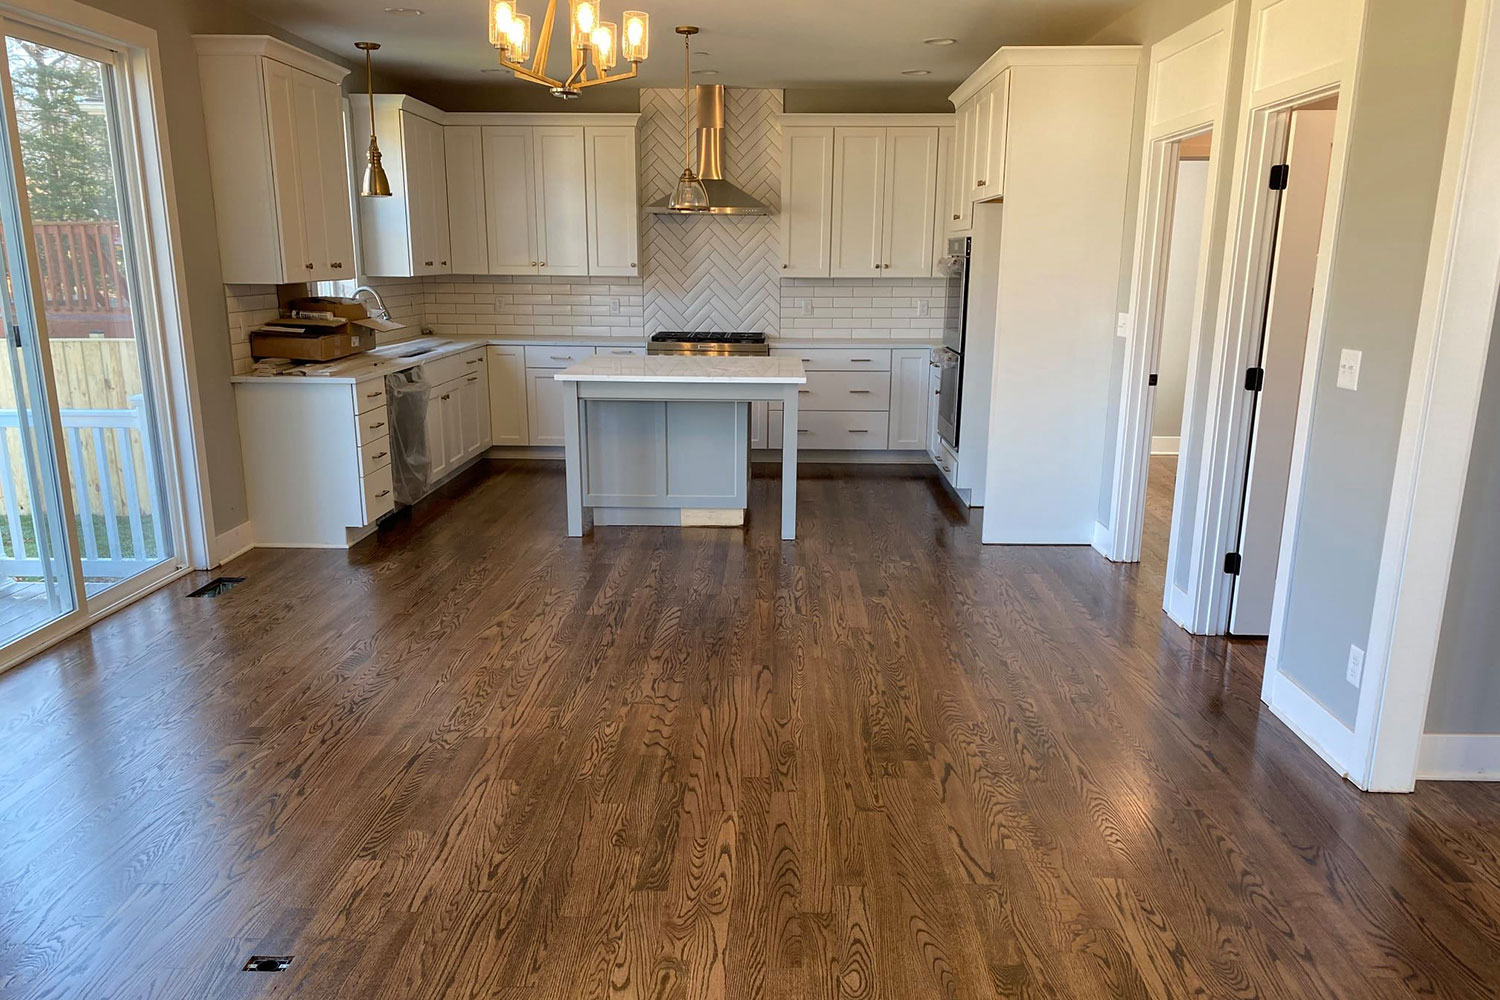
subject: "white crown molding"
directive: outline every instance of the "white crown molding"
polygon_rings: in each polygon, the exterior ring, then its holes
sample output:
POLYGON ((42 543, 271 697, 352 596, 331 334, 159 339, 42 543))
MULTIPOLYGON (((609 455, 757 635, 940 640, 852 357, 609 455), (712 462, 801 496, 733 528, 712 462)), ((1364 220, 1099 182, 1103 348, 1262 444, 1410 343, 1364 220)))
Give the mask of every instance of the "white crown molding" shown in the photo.
POLYGON ((487 112, 437 112, 441 117, 435 120, 444 125, 497 126, 531 126, 564 125, 587 126, 638 126, 642 115, 638 113, 579 113, 557 112, 553 113, 487 112))
POLYGON ((333 83, 341 83, 351 72, 350 68, 313 55, 269 35, 238 35, 196 34, 192 36, 199 55, 232 56, 255 56, 269 58, 333 83))
POLYGON ((955 115, 951 113, 879 114, 851 114, 789 113, 775 116, 774 121, 782 127, 808 126, 817 127, 950 127, 954 125, 955 115))
POLYGON ((1004 47, 998 50, 949 96, 949 100, 957 108, 975 95, 1008 68, 1023 66, 1106 66, 1139 64, 1143 50, 1141 46, 1121 45, 1117 46, 1038 46, 1004 47))

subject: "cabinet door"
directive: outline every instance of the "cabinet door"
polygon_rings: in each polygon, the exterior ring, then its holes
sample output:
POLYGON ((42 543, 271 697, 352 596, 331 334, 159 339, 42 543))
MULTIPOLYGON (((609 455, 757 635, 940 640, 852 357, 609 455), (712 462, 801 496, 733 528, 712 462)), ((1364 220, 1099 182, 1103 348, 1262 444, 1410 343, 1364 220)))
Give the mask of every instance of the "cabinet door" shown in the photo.
POLYGON ((899 349, 892 352, 891 394, 888 447, 892 450, 925 450, 928 444, 928 421, 929 351, 925 349, 899 349))
POLYGON ((445 422, 443 418, 445 402, 442 397, 446 390, 439 386, 434 386, 429 393, 425 418, 426 439, 429 461, 428 485, 430 486, 445 475, 451 464, 447 457, 449 448, 445 440, 445 422))
POLYGON ((765 449, 769 416, 769 403, 764 401, 749 403, 750 445, 751 449, 765 449))
POLYGON ((977 201, 990 196, 988 170, 990 163, 990 148, 993 135, 993 122, 996 92, 992 84, 981 91, 975 100, 974 141, 970 182, 970 201, 977 201))
POLYGON ((950 230, 956 233, 969 232, 973 225, 973 203, 970 197, 974 179, 973 168, 977 99, 972 99, 958 109, 951 171, 949 181, 949 200, 950 230))
POLYGON ((941 453, 941 441, 938 422, 939 395, 941 387, 942 369, 933 363, 929 357, 927 383, 927 452, 936 460, 941 453))
POLYGON ((886 139, 885 200, 882 228, 882 268, 886 277, 931 277, 934 264, 937 224, 938 129, 934 127, 901 127, 888 129, 886 139))
POLYGON ((934 255, 931 277, 942 278, 941 259, 946 252, 946 242, 952 228, 949 216, 954 136, 954 128, 939 128, 938 133, 936 216, 933 238, 934 255))
POLYGON ((406 189, 402 194, 406 198, 411 250, 412 275, 440 274, 448 271, 446 175, 442 145, 442 127, 410 112, 401 112, 406 189))
POLYGON ((477 126, 447 126, 442 129, 444 143, 447 189, 451 272, 455 274, 480 275, 490 273, 485 220, 484 168, 481 128, 477 126))
POLYGON ((986 160, 981 162, 980 178, 985 181, 983 198, 995 198, 1003 196, 1004 188, 1008 130, 1008 119, 1011 73, 1008 69, 998 79, 992 88, 994 94, 989 121, 989 137, 986 160))
POLYGON ((305 281, 312 268, 312 259, 308 253, 306 232, 302 222, 304 215, 303 183, 297 156, 298 130, 294 81, 299 72, 275 60, 262 60, 268 130, 271 152, 275 209, 279 222, 280 252, 283 282, 305 281))
POLYGON ((513 275, 534 274, 538 268, 536 177, 532 128, 524 126, 487 126, 482 129, 484 194, 489 273, 513 275))
POLYGON ((636 128, 620 126, 591 127, 585 129, 586 163, 588 274, 605 276, 634 276, 639 273, 640 217, 637 183, 636 128))
POLYGON ((828 277, 830 273, 832 231, 834 130, 830 127, 798 127, 786 127, 783 132, 782 200, 780 218, 783 255, 782 272, 786 277, 828 277))
POLYGON ((484 450, 488 433, 487 391, 483 382, 482 365, 478 372, 467 374, 460 380, 458 397, 460 404, 461 438, 460 460, 466 461, 474 457, 484 450))
POLYGON ((423 147, 426 158, 426 177, 432 224, 430 240, 429 256, 437 261, 435 273, 451 274, 450 211, 448 201, 446 155, 443 125, 424 120, 424 138, 423 147))
POLYGON ((327 251, 328 280, 351 279, 355 277, 354 242, 352 220, 352 201, 344 119, 344 100, 339 85, 317 79, 317 133, 321 179, 320 192, 327 251))
POLYGON ((498 446, 526 446, 530 444, 527 405, 527 375, 524 365, 524 350, 520 347, 500 347, 492 346, 487 349, 487 361, 490 431, 491 443, 498 446))
POLYGON ((834 139, 832 238, 830 275, 834 277, 876 277, 882 273, 882 227, 885 203, 886 128, 857 127, 836 129, 834 139))
POLYGON ((542 126, 533 129, 537 231, 538 273, 545 275, 584 275, 588 273, 587 207, 583 128, 578 126, 542 126))
POLYGON ((450 472, 465 460, 465 443, 463 401, 463 379, 458 379, 440 386, 441 417, 443 428, 442 432, 446 470, 450 472))
POLYGON ((321 81, 307 73, 293 69, 292 75, 293 113, 296 134, 293 139, 293 152, 296 162, 299 193, 302 205, 302 214, 299 221, 304 233, 305 247, 304 278, 299 280, 327 280, 331 278, 328 232, 323 203, 324 170, 321 163, 318 130, 320 122, 321 81))
POLYGON ((565 441, 563 419, 564 394, 562 384, 555 380, 557 369, 527 369, 528 393, 529 443, 533 445, 563 445, 565 441))

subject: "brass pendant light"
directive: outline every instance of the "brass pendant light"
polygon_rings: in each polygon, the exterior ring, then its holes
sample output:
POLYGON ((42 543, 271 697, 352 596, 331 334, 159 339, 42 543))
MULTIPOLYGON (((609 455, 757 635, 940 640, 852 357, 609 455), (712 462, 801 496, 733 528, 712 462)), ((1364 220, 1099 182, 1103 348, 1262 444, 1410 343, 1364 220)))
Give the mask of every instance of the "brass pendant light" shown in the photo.
POLYGON ((367 85, 370 113, 370 136, 367 154, 367 165, 363 175, 359 193, 361 197, 390 197, 392 193, 390 183, 381 163, 382 155, 379 149, 376 134, 373 88, 372 51, 380 49, 381 43, 362 41, 354 43, 356 48, 364 51, 367 71, 367 85))
POLYGON ((685 64, 684 87, 685 168, 677 183, 669 205, 670 210, 685 212, 707 211, 711 207, 706 187, 692 169, 692 134, 691 125, 692 97, 690 59, 691 37, 700 31, 696 26, 684 25, 676 28, 676 32, 684 37, 685 64))

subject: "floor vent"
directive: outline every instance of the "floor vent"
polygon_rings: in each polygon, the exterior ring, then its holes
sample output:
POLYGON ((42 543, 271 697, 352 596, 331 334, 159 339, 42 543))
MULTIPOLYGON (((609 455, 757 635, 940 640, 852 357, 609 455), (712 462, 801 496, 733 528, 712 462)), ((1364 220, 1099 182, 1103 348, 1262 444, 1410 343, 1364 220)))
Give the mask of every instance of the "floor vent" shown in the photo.
POLYGON ((202 587, 190 593, 188 597, 218 597, 240 583, 244 582, 246 578, 242 577, 217 577, 202 587))
POLYGON ((293 956, 252 956, 243 967, 241 971, 256 972, 278 972, 285 971, 291 964, 293 956))

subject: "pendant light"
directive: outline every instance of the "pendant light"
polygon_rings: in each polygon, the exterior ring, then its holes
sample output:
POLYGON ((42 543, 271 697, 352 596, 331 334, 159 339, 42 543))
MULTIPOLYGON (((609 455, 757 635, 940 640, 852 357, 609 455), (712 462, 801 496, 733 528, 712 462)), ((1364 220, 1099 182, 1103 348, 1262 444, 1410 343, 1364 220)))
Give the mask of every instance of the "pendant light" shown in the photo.
POLYGON ((685 168, 678 181, 669 205, 670 210, 684 212, 707 211, 710 206, 706 187, 693 170, 691 162, 692 150, 691 116, 692 106, 690 58, 691 37, 700 31, 696 26, 678 26, 675 31, 684 37, 685 64, 684 89, 685 168))
POLYGON ((372 52, 381 48, 380 43, 363 41, 354 43, 356 48, 364 51, 367 71, 367 87, 370 111, 370 128, 371 132, 367 154, 367 165, 363 175, 359 193, 361 197, 390 197, 392 192, 388 177, 381 164, 382 156, 378 146, 375 125, 375 110, 373 98, 373 85, 372 52))

